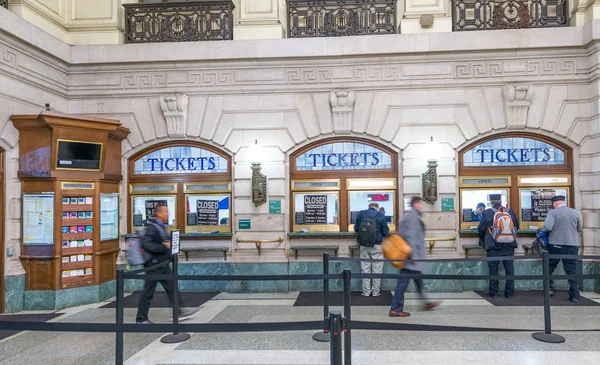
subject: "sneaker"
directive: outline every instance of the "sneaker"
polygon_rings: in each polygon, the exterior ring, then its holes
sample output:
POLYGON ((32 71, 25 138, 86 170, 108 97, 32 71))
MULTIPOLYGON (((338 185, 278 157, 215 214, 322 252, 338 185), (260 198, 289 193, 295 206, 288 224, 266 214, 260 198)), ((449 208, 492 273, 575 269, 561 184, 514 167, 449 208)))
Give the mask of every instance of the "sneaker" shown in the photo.
POLYGON ((380 293, 372 293, 372 297, 379 297, 380 295, 380 293))
POLYGON ((368 293, 362 293, 361 291, 361 296, 364 297, 368 297, 372 294, 368 293))
POLYGON ((488 293, 487 296, 491 298, 497 298, 500 296, 496 293, 488 293))
POLYGON ((576 304, 579 304, 580 303, 580 299, 578 298, 569 298, 570 301, 576 304))
POLYGON ((194 309, 185 311, 181 310, 179 313, 178 319, 181 321, 185 320, 195 315, 199 310, 199 308, 194 309))
POLYGON ((555 294, 553 289, 550 289, 549 292, 549 296, 551 297, 555 296, 553 295, 555 294))
POLYGON ((150 320, 146 320, 144 321, 136 321, 136 324, 153 324, 150 320))

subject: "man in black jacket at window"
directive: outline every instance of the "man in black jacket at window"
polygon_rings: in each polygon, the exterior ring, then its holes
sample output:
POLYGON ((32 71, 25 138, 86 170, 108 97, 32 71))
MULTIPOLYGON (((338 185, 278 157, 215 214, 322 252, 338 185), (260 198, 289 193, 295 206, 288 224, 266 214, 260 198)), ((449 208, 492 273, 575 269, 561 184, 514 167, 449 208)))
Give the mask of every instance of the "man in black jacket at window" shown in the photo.
MULTIPOLYGON (((487 257, 491 257, 514 256, 515 248, 518 246, 516 241, 509 243, 497 243, 493 238, 490 231, 494 223, 494 218, 497 211, 502 207, 501 202, 501 194, 490 194, 489 198, 492 205, 492 209, 486 209, 483 213, 482 218, 478 227, 478 231, 480 238, 483 242, 483 246, 487 252, 487 257)), ((499 280, 490 280, 488 296, 497 298, 499 290, 499 280)), ((502 260, 505 269, 505 273, 508 277, 514 275, 514 262, 511 260, 502 260)), ((514 295, 514 280, 507 280, 505 288, 505 297, 511 299, 514 295)), ((488 261, 489 276, 498 276, 498 269, 500 261, 488 261)), ((513 210, 509 208, 504 209, 510 216, 516 229, 519 230, 519 222, 513 210)))
MULTIPOLYGON (((151 257, 144 265, 146 267, 152 266, 165 261, 170 261, 172 257, 170 240, 166 230, 166 226, 168 221, 168 206, 160 202, 156 207, 154 221, 147 226, 145 232, 142 243, 142 247, 146 253, 150 253, 151 257)), ((148 314, 158 281, 162 285, 170 300, 173 304, 173 281, 159 280, 145 280, 144 287, 139 301, 136 319, 136 324, 148 324, 153 323, 148 320, 148 314)), ((170 275, 173 273, 169 264, 149 271, 148 270, 147 275, 170 275)), ((188 318, 195 314, 198 310, 184 311, 180 309, 179 314, 179 319, 183 320, 188 318)), ((179 305, 181 309, 185 306, 180 294, 179 297, 179 305)))

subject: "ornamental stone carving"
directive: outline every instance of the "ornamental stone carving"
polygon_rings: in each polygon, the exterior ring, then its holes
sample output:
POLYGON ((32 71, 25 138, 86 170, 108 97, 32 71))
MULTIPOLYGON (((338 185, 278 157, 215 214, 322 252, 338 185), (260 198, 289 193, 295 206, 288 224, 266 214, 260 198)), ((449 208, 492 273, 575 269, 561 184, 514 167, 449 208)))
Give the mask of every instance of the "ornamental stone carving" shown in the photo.
POLYGON ((332 108, 333 115, 334 129, 336 133, 350 133, 352 129, 353 108, 355 101, 355 95, 354 91, 344 90, 335 90, 330 93, 330 104, 332 108))
POLYGON ((505 85, 503 92, 506 103, 505 104, 505 108, 507 119, 507 127, 510 129, 517 129, 526 127, 528 111, 533 94, 533 89, 528 85, 505 85))
POLYGON ((164 95, 160 97, 160 103, 166 122, 168 135, 171 137, 185 137, 187 119, 188 97, 184 94, 170 94, 168 95, 164 95))

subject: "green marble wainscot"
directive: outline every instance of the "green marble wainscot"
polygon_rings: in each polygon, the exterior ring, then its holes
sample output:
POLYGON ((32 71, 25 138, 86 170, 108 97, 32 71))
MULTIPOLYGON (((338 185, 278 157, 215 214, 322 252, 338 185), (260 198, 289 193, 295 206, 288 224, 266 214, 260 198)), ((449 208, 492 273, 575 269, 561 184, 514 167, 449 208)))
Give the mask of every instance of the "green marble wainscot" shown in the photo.
MULTIPOLYGON (((231 268, 229 263, 213 263, 191 264, 180 264, 178 266, 178 271, 179 275, 197 275, 220 276, 229 276, 231 268)), ((199 292, 222 292, 227 291, 230 285, 229 281, 212 280, 208 281, 187 280, 183 281, 181 279, 178 283, 178 287, 180 291, 199 292)))
MULTIPOLYGON (((289 292, 289 282, 285 280, 278 281, 270 280, 264 281, 230 281, 229 290, 227 291, 242 293, 255 292, 264 293, 285 292, 289 292)), ((230 266, 230 275, 288 275, 288 263, 258 263, 244 264, 232 263, 230 266)))
POLYGON ((56 291, 51 291, 35 290, 33 291, 25 291, 24 296, 24 303, 23 310, 56 310, 56 291))
POLYGON ((99 301, 104 301, 111 298, 116 297, 116 280, 112 280, 114 281, 110 281, 100 284, 98 288, 98 292, 99 301))
POLYGON ((21 311, 24 309, 25 278, 25 275, 19 275, 17 276, 6 276, 4 280, 5 288, 5 313, 13 313, 21 311))

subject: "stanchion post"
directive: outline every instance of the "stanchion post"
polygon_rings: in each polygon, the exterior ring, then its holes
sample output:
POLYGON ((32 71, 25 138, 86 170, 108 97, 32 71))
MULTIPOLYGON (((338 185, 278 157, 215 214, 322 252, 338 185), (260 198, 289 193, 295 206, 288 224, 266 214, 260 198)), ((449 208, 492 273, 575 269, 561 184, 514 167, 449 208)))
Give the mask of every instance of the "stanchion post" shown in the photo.
MULTIPOLYGON (((324 329, 322 332, 318 332, 313 335, 313 340, 321 342, 329 342, 330 338, 329 334, 328 334, 330 326, 329 311, 329 280, 324 278, 323 283, 323 305, 324 325, 324 329)), ((328 276, 329 272, 329 253, 325 252, 323 255, 323 274, 328 276)))
POLYGON ((543 249, 542 254, 543 275, 544 277, 543 281, 544 301, 544 312, 545 332, 537 332, 532 334, 533 338, 540 341, 550 343, 561 343, 565 342, 565 338, 561 336, 556 334, 552 334, 551 329, 550 299, 550 284, 549 261, 549 252, 543 249))
MULTIPOLYGON (((173 274, 175 275, 175 279, 173 281, 173 324, 175 327, 179 323, 178 319, 179 313, 179 299, 178 282, 177 278, 178 274, 178 265, 179 243, 179 230, 171 231, 171 249, 172 255, 173 274)), ((187 333, 184 332, 180 333, 174 330, 173 334, 167 335, 161 338, 161 342, 166 343, 177 343, 187 341, 191 336, 187 333)))
POLYGON ((342 365, 342 314, 338 311, 332 311, 328 314, 330 319, 329 323, 330 325, 328 329, 329 334, 330 338, 330 365, 342 365))
MULTIPOLYGON (((117 279, 116 302, 116 324, 120 325, 124 323, 124 306, 123 302, 124 294, 124 286, 123 269, 118 269, 116 275, 117 279)), ((116 334, 116 349, 115 364, 119 365, 123 365, 124 361, 124 343, 123 332, 117 331, 116 334)))
POLYGON ((344 315, 343 325, 344 331, 344 365, 351 365, 351 354, 352 350, 351 345, 351 270, 345 269, 343 272, 343 289, 344 301, 343 299, 344 315))

